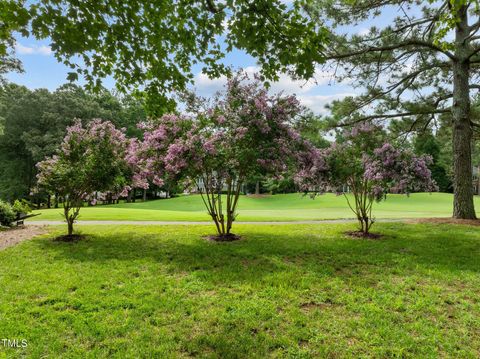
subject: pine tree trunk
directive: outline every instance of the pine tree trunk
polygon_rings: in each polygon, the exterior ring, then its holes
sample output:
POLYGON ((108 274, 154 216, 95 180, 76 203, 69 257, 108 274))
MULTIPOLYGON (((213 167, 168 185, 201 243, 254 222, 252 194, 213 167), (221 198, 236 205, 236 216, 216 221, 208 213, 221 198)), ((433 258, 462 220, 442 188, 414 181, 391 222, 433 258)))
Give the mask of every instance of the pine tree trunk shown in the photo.
POLYGON ((456 48, 456 58, 453 65, 453 104, 452 108, 453 126, 454 188, 454 194, 453 217, 461 219, 472 219, 476 218, 473 199, 473 191, 472 160, 471 156, 472 148, 472 138, 473 132, 470 119, 470 96, 469 85, 470 67, 468 58, 469 46, 467 38, 469 34, 468 26, 467 11, 466 7, 458 12, 460 21, 457 23, 455 36, 456 48))

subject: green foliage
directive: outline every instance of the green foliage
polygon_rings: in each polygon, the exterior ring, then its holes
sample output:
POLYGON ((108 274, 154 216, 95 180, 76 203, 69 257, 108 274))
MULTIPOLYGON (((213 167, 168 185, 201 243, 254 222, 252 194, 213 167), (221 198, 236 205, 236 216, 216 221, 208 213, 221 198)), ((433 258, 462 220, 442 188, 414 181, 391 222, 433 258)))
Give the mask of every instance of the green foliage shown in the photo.
POLYGON ((307 110, 302 115, 297 121, 295 125, 296 129, 304 139, 308 140, 311 144, 318 148, 326 148, 331 144, 325 137, 329 128, 330 122, 329 124, 328 118, 322 118, 312 112, 307 110))
POLYGON ((339 113, 333 124, 349 125, 363 121, 384 121, 397 120, 403 136, 424 129, 438 122, 443 115, 451 114, 449 125, 453 128, 453 135, 450 139, 453 154, 457 160, 451 159, 455 194, 454 216, 458 218, 474 218, 475 212, 473 206, 471 149, 472 129, 477 127, 476 118, 471 115, 471 102, 479 69, 476 65, 480 60, 480 43, 477 33, 480 25, 478 0, 417 1, 407 0, 383 1, 360 1, 352 0, 336 1, 306 0, 306 10, 312 21, 327 22, 331 25, 330 44, 324 50, 325 59, 334 70, 338 81, 344 80, 363 90, 361 95, 348 98, 338 109, 339 113), (371 25, 368 31, 362 27, 371 25))
MULTIPOLYGON (((151 98, 165 97, 172 90, 182 90, 193 79, 192 68, 199 63, 203 64, 204 73, 215 77, 230 72, 222 61, 225 54, 236 47, 257 58, 266 79, 276 79, 279 72, 291 71, 296 76, 309 78, 314 74, 316 64, 322 60, 321 49, 326 40, 326 30, 313 22, 307 22, 300 1, 295 1, 293 6, 288 6, 278 0, 230 0, 215 4, 214 0, 199 1, 181 0, 140 0, 135 1, 113 0, 102 0, 90 2, 67 0, 38 0, 30 2, 11 4, 5 10, 6 27, 4 36, 10 36, 12 30, 19 30, 32 35, 39 39, 50 39, 56 58, 72 69, 68 77, 72 81, 82 76, 91 88, 98 88, 103 78, 113 76, 120 91, 143 90, 151 98), (16 10, 21 11, 21 16, 16 16, 16 10)), ((171 104, 164 98, 162 108, 168 108, 171 104)))
POLYGON ((275 178, 269 177, 262 183, 266 190, 273 195, 283 193, 290 193, 298 191, 293 180, 293 175, 289 175, 291 176, 287 176, 280 178, 275 178))
POLYGON ((16 217, 16 214, 11 205, 7 202, 1 201, 0 199, 0 226, 11 226, 16 217))
POLYGON ((415 153, 419 155, 429 155, 432 159, 432 163, 428 166, 432 173, 432 177, 436 182, 441 192, 452 192, 452 182, 448 175, 448 168, 440 161, 441 155, 440 143, 430 130, 426 130, 425 132, 420 134, 415 137, 414 144, 415 153))
POLYGON ((50 194, 58 194, 64 198, 63 206, 64 216, 68 225, 68 235, 72 235, 74 222, 78 216, 79 212, 85 201, 95 202, 99 193, 104 195, 108 193, 117 195, 121 192, 126 191, 128 183, 127 175, 130 171, 125 160, 128 144, 125 134, 108 121, 103 122, 97 119, 91 122, 84 128, 78 119, 73 126, 67 127, 67 133, 55 155, 47 158, 37 164, 38 172, 38 187, 50 194))
MULTIPOLYGON (((434 41, 435 44, 446 50, 450 50, 454 48, 453 41, 446 39, 449 33, 454 30, 459 21, 460 21, 459 14, 463 7, 467 6, 471 8, 473 12, 478 14, 480 10, 480 2, 477 0, 449 0, 448 3, 448 11, 444 11, 439 14, 439 18, 435 25, 435 31, 433 35, 434 41)), ((436 0, 428 0, 429 3, 434 4, 439 2, 436 0)))
POLYGON ((31 212, 32 212, 32 210, 28 202, 24 200, 15 200, 14 204, 12 205, 12 209, 15 213, 17 216, 23 214, 27 214, 31 212))
POLYGON ((135 124, 147 118, 141 101, 129 96, 117 97, 105 89, 95 94, 90 93, 77 86, 69 84, 62 86, 52 93, 45 89, 30 90, 23 86, 8 84, 0 90, 0 130, 0 152, 0 197, 11 201, 17 198, 31 198, 30 192, 36 183, 36 163, 53 154, 65 135, 66 127, 72 124, 75 119, 82 119, 85 123, 95 118, 102 118, 113 121, 118 128, 125 127, 127 135, 136 137, 142 135, 135 124))
POLYGON ((3 75, 11 71, 23 72, 23 69, 19 60, 15 57, 13 47, 14 49, 15 40, 13 36, 13 32, 20 31, 23 35, 27 35, 26 28, 29 18, 27 10, 23 8, 24 1, 6 0, 2 0, 0 3, 0 87, 5 85, 6 81, 3 75))

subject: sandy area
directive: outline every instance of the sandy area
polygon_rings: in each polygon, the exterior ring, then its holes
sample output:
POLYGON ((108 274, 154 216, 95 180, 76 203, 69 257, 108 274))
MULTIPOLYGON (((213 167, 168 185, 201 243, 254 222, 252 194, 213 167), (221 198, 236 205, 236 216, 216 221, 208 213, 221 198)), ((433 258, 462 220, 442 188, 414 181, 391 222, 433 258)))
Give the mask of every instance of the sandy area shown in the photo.
POLYGON ((17 244, 23 241, 31 239, 37 236, 42 234, 47 233, 47 226, 36 226, 30 225, 28 226, 20 227, 16 227, 9 229, 4 229, 0 230, 0 250, 17 244))

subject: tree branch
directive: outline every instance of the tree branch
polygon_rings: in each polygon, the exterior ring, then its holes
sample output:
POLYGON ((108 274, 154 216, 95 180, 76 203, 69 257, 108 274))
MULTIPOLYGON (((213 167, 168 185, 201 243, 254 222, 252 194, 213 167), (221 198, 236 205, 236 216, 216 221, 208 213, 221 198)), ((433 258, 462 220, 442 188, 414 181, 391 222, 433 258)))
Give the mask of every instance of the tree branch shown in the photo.
POLYGON ((437 46, 432 43, 426 41, 415 39, 412 39, 393 45, 374 47, 368 47, 358 51, 343 53, 332 55, 325 55, 325 60, 339 60, 353 57, 371 52, 379 52, 390 51, 407 47, 412 46, 419 46, 431 49, 444 54, 452 60, 457 60, 457 57, 452 53, 437 46))

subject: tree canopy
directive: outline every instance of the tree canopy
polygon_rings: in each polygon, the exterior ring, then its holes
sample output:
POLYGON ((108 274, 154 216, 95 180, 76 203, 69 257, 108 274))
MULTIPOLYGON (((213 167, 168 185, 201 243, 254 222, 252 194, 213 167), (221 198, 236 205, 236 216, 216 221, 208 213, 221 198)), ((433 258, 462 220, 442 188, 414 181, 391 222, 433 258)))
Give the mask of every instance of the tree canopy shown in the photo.
MULTIPOLYGON (((144 0, 134 1, 112 0, 84 1, 62 0, 38 0, 26 2, 8 2, 2 6, 6 25, 0 39, 10 39, 13 30, 32 35, 39 39, 51 39, 53 52, 58 60, 72 68, 68 78, 73 80, 82 75, 91 87, 98 87, 105 76, 113 76, 120 90, 144 90, 153 96, 166 95, 173 90, 182 90, 193 77, 192 70, 194 66, 201 65, 204 73, 214 76, 227 73, 229 68, 221 61, 226 53, 235 48, 241 49, 258 59, 264 75, 267 79, 276 79, 279 72, 289 71, 296 76, 308 78, 313 75, 316 63, 321 60, 319 51, 325 42, 326 31, 313 22, 306 22, 301 8, 296 2, 291 6, 276 0, 229 0, 222 2, 211 0, 194 1, 186 0, 144 0)), ((0 47, 0 56, 7 54, 8 46, 0 47)))
POLYGON ((28 197, 36 182, 36 163, 53 154, 64 136, 66 128, 74 123, 74 119, 82 119, 85 123, 94 118, 102 118, 113 121, 118 128, 125 127, 128 136, 139 136, 139 131, 136 124, 146 118, 142 104, 131 97, 117 97, 105 89, 95 94, 87 92, 80 87, 69 84, 62 86, 53 92, 44 89, 30 90, 23 86, 9 84, 0 89, 0 125, 3 124, 0 134, 0 198, 11 200, 28 197))
POLYGON ((428 168, 431 158, 427 156, 416 156, 412 151, 396 147, 386 141, 386 132, 380 127, 364 123, 355 125, 351 130, 343 130, 337 140, 327 148, 322 149, 314 148, 301 154, 299 170, 295 177, 296 181, 305 192, 309 192, 314 195, 328 191, 333 191, 344 195, 349 207, 358 219, 361 233, 367 235, 374 222, 372 214, 374 202, 384 200, 388 193, 408 193, 420 191, 436 191, 437 187, 431 176, 431 172, 428 168), (354 201, 351 202, 346 194, 350 191, 353 195, 354 201))
POLYGON ((134 182, 148 177, 155 184, 160 186, 168 179, 190 183, 194 190, 199 192, 222 240, 232 239, 231 228, 237 215, 236 210, 242 187, 247 179, 262 174, 269 174, 279 177, 296 165, 296 156, 308 145, 292 126, 302 109, 297 99, 293 96, 269 95, 258 78, 252 79, 241 73, 229 79, 225 91, 211 101, 193 101, 200 106, 193 106, 189 111, 190 115, 166 114, 161 119, 150 121, 144 125, 145 131, 144 138, 128 161, 139 166, 139 170, 134 182))
POLYGON ((94 202, 99 193, 109 192, 118 193, 124 192, 129 182, 126 158, 129 141, 122 130, 118 130, 110 121, 93 120, 83 127, 81 121, 77 120, 73 125, 68 127, 67 133, 55 154, 38 163, 38 187, 52 194, 58 194, 65 198, 63 204, 64 214, 68 227, 68 236, 73 235, 73 225, 85 201, 94 202))

